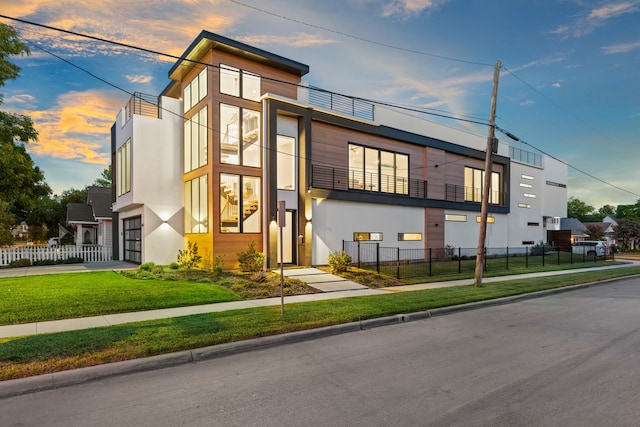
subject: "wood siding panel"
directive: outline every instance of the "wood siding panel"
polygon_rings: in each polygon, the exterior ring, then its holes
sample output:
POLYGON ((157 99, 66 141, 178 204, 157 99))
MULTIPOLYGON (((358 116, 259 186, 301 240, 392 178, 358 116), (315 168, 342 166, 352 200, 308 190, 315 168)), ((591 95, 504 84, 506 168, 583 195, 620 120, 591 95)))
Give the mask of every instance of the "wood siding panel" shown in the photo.
POLYGON ((429 208, 425 210, 425 236, 426 234, 425 244, 426 248, 440 249, 445 247, 444 236, 444 226, 445 213, 444 209, 429 208))

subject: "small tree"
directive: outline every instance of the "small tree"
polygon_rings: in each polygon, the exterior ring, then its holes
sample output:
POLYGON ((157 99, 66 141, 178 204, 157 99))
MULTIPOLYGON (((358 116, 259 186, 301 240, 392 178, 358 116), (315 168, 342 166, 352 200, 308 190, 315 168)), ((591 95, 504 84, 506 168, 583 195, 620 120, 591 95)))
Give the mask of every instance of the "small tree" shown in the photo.
POLYGON ((197 266, 201 262, 202 258, 198 253, 198 248, 197 243, 189 241, 188 240, 186 249, 184 251, 180 250, 178 252, 177 261, 178 265, 182 268, 191 269, 197 266))
POLYGON ((258 252, 255 248, 255 241, 251 241, 248 246, 247 251, 242 251, 237 253, 239 263, 242 271, 249 272, 258 272, 263 270, 265 258, 264 254, 262 252, 258 252))
POLYGON ((589 240, 602 240, 605 236, 605 234, 603 228, 596 224, 589 224, 585 225, 586 233, 589 237, 589 240))
POLYGON ((352 258, 346 251, 343 250, 339 251, 331 251, 328 257, 329 264, 331 268, 332 273, 337 274, 343 273, 347 271, 352 261, 352 258))

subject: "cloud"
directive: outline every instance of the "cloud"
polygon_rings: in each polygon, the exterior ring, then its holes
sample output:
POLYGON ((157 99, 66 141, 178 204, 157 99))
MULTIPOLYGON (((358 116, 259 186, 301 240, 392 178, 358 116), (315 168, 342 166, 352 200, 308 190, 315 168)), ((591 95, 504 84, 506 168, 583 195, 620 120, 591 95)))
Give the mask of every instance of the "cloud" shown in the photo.
POLYGON ((338 42, 335 40, 327 39, 317 34, 296 33, 289 36, 261 35, 252 35, 235 37, 236 39, 251 45, 281 45, 295 47, 302 47, 319 46, 336 43, 338 42))
POLYGON ((561 88, 561 83, 560 81, 555 83, 554 84, 553 82, 552 87, 557 88, 561 88))
POLYGON ((109 144, 109 130, 113 123, 115 114, 123 105, 125 101, 106 92, 97 90, 88 90, 81 92, 72 91, 59 96, 55 105, 50 110, 30 111, 21 112, 31 117, 39 134, 38 141, 30 143, 28 147, 30 151, 39 156, 46 156, 61 159, 70 159, 77 160, 87 163, 106 164, 110 161, 109 144))
POLYGON ((521 102, 519 105, 524 107, 529 106, 534 104, 534 101, 532 100, 528 100, 521 102))
POLYGON ((386 17, 393 16, 401 16, 406 17, 419 14, 426 10, 431 10, 446 3, 449 0, 393 0, 383 5, 382 10, 382 15, 386 17))
POLYGON ((612 19, 628 14, 636 13, 640 11, 640 0, 631 0, 620 2, 610 2, 603 4, 599 7, 583 11, 569 24, 559 26, 554 30, 549 31, 550 34, 556 34, 566 38, 571 37, 578 38, 590 34, 599 28, 605 25, 612 19))
POLYGON ((614 54, 627 53, 640 48, 640 41, 634 42, 615 45, 601 47, 605 54, 614 54))
POLYGON ((127 74, 125 77, 130 83, 141 84, 150 83, 153 79, 153 77, 148 75, 132 75, 127 74))
POLYGON ((11 109, 24 109, 33 107, 36 103, 36 99, 32 96, 28 94, 18 94, 7 97, 3 100, 3 104, 11 109))

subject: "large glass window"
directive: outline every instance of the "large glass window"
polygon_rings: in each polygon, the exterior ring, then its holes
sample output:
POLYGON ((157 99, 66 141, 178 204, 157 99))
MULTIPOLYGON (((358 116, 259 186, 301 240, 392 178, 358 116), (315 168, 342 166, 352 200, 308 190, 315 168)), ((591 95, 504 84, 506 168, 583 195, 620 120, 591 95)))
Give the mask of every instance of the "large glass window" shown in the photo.
POLYGON ((220 113, 221 163, 231 164, 255 167, 259 167, 261 163, 260 112, 224 104, 220 104, 220 113), (240 141, 242 141, 242 149, 240 146, 240 141))
POLYGON ((185 121, 184 136, 184 169, 185 173, 203 166, 207 164, 208 125, 207 107, 206 106, 189 119, 185 121))
MULTIPOLYGON (((464 175, 465 197, 465 201, 480 202, 482 201, 483 188, 484 184, 484 171, 482 170, 469 167, 465 167, 464 175)), ((494 204, 500 204, 501 185, 500 178, 500 174, 497 172, 492 172, 491 181, 491 192, 489 196, 489 203, 494 204)))
POLYGON ((186 182, 185 183, 184 195, 185 201, 185 233, 208 233, 208 176, 205 175, 186 182))
POLYGON ((222 64, 220 66, 220 93, 243 98, 254 101, 259 101, 261 89, 261 79, 259 75, 255 74, 226 65, 222 64))
POLYGON ((184 112, 188 111, 199 102, 207 96, 207 68, 205 67, 184 89, 183 96, 184 112))
POLYGON ((295 170, 295 138, 286 136, 278 135, 277 138, 277 189, 294 190, 296 189, 295 170))
POLYGON ((349 188, 369 191, 402 194, 408 194, 408 181, 409 177, 408 164, 408 155, 365 147, 354 144, 349 144, 349 188))
POLYGON ((244 176, 228 174, 220 174, 220 233, 259 233, 261 230, 261 222, 262 218, 261 209, 261 179, 257 177, 244 176))
POLYGON ((117 169, 116 185, 117 195, 120 196, 131 191, 131 137, 117 150, 116 159, 116 171, 117 169))

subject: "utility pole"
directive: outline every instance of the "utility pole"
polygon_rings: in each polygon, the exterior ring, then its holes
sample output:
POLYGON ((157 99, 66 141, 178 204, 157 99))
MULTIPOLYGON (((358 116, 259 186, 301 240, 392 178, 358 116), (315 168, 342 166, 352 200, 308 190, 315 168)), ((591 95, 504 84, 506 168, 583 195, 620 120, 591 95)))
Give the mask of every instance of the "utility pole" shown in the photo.
POLYGON ((485 158, 484 177, 481 207, 481 218, 476 261, 474 285, 477 287, 482 287, 482 278, 485 260, 485 248, 486 234, 489 200, 491 190, 492 170, 492 162, 493 148, 495 143, 495 121, 497 98, 498 86, 501 64, 499 60, 495 63, 489 125, 485 158))

